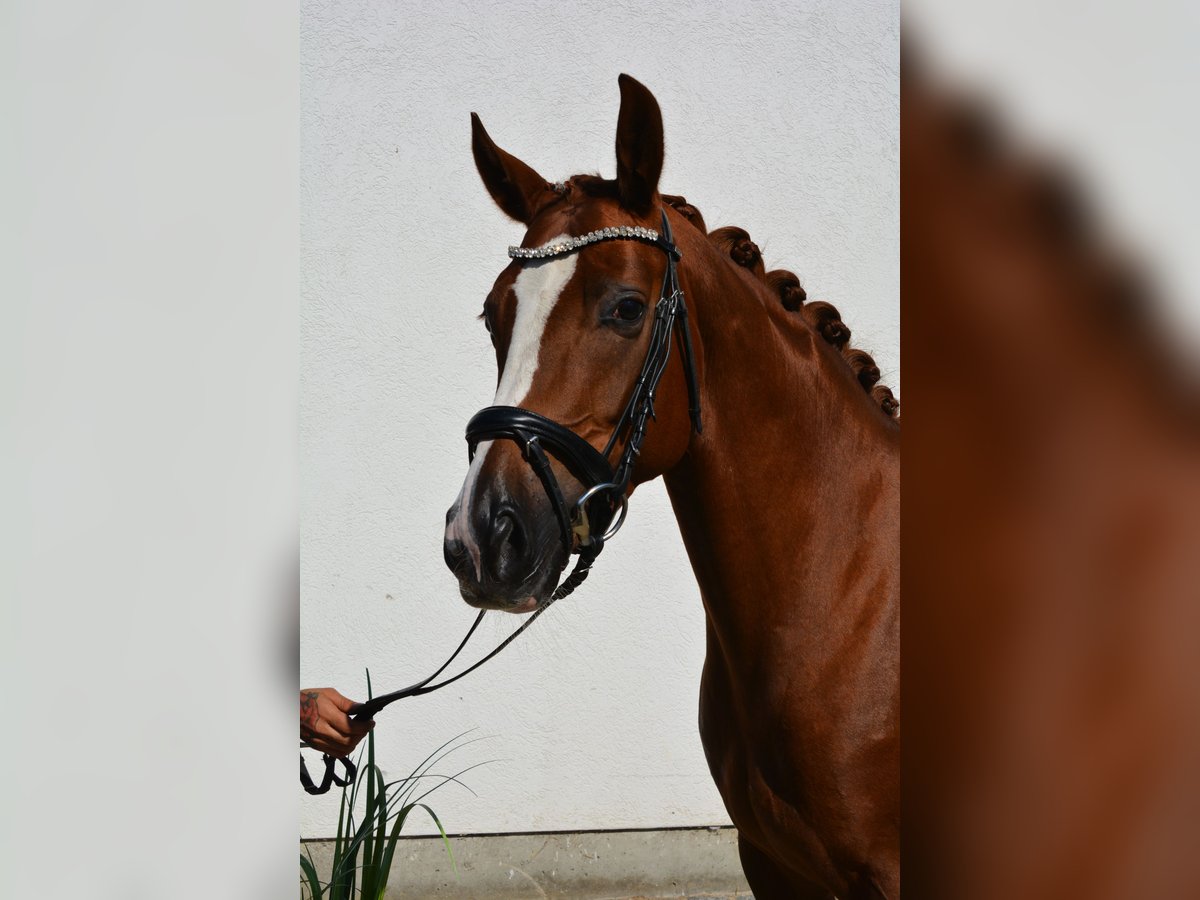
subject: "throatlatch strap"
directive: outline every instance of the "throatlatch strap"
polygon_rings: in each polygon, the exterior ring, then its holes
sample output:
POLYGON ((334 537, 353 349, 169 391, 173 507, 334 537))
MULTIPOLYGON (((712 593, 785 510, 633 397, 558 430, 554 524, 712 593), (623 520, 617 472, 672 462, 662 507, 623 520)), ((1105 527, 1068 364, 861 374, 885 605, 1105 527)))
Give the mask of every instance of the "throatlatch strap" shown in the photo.
POLYGON ((678 278, 678 273, 674 262, 682 257, 674 246, 672 233, 665 209, 661 210, 663 238, 672 250, 667 251, 669 258, 667 276, 669 283, 664 289, 664 296, 669 289, 670 295, 678 300, 677 316, 675 323, 682 348, 684 368, 689 397, 689 414, 692 425, 697 434, 702 433, 702 426, 699 391, 692 342, 688 325, 688 314, 685 299, 678 278))

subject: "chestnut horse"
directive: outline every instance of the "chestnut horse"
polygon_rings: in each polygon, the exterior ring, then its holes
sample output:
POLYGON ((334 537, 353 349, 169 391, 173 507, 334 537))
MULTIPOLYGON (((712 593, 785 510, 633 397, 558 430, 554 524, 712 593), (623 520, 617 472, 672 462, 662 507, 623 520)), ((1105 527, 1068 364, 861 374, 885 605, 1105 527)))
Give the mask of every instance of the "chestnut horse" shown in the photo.
MULTIPOLYGON (((679 252, 678 277, 688 308, 703 429, 692 428, 682 351, 669 358, 632 483, 663 476, 702 595, 707 618, 707 652, 700 692, 699 728, 712 774, 738 832, 741 861, 756 898, 900 896, 899 683, 899 428, 896 402, 869 356, 848 346, 849 331, 832 305, 808 302, 794 274, 764 270, 757 248, 739 228, 706 232, 702 216, 682 198, 658 194, 664 130, 658 104, 645 87, 623 74, 616 141, 617 179, 578 175, 554 185, 496 146, 473 115, 473 153, 483 182, 500 209, 527 228, 523 247, 538 247, 620 225, 660 229, 664 209, 679 252)), ((531 410, 568 428, 600 451, 618 423, 646 355, 668 255, 635 240, 604 240, 544 259, 515 259, 500 273, 483 307, 500 371, 495 405, 531 410)), ((545 607, 568 560, 553 504, 515 441, 482 441, 446 522, 445 553, 466 602, 477 607, 525 612, 545 607)), ((568 504, 585 489, 557 458, 550 462, 568 504)))

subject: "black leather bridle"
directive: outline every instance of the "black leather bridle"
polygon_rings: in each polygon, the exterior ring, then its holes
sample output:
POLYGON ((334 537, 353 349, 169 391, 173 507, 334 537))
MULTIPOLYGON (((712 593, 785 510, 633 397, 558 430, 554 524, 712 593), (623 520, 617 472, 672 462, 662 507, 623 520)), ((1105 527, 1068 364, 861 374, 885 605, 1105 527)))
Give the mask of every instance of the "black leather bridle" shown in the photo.
POLYGON ((649 420, 655 417, 656 390, 668 364, 673 336, 679 337, 688 387, 690 421, 698 434, 702 429, 700 403, 686 306, 675 266, 681 255, 673 240, 666 212, 662 212, 662 233, 638 227, 608 228, 577 238, 539 248, 509 248, 513 258, 541 259, 565 256, 591 244, 614 240, 637 240, 652 244, 665 252, 667 263, 644 363, 622 413, 603 451, 597 451, 590 443, 566 427, 533 411, 511 406, 490 406, 477 413, 469 422, 465 431, 472 460, 479 442, 501 438, 514 441, 541 482, 556 516, 567 560, 573 552, 580 556, 573 570, 551 595, 551 600, 562 599, 582 583, 605 544, 622 526, 627 509, 626 497, 636 459, 640 454, 649 420), (547 457, 547 451, 562 463, 584 488, 584 492, 569 508, 547 457), (626 443, 615 468, 608 461, 622 435, 626 443))
MULTIPOLYGON (((510 258, 538 260, 567 256, 589 245, 614 240, 636 240, 656 246, 665 253, 667 263, 644 362, 621 415, 603 451, 599 451, 572 430, 536 412, 513 406, 489 406, 472 417, 465 430, 471 460, 480 441, 503 439, 514 441, 541 482, 556 516, 565 552, 564 567, 573 553, 579 557, 572 571, 518 629, 481 660, 451 678, 431 685, 465 647, 486 613, 482 609, 459 646, 440 668, 421 682, 363 703, 350 714, 356 720, 367 720, 394 701, 434 691, 462 678, 495 656, 531 625, 554 602, 570 594, 583 582, 606 543, 622 526, 627 510, 627 493, 650 419, 654 419, 656 392, 668 365, 673 335, 679 339, 688 391, 690 423, 698 435, 702 430, 700 399, 686 306, 676 267, 681 255, 674 242, 665 210, 661 212, 662 232, 635 226, 611 227, 534 248, 509 247, 510 258), (560 462, 585 489, 577 500, 568 506, 546 451, 560 462), (625 444, 615 468, 608 459, 623 435, 625 444)), ((340 778, 334 772, 335 757, 325 754, 326 771, 320 785, 313 784, 301 756, 301 782, 310 794, 326 793, 332 781, 342 787, 353 782, 356 767, 344 757, 345 776, 340 778)))

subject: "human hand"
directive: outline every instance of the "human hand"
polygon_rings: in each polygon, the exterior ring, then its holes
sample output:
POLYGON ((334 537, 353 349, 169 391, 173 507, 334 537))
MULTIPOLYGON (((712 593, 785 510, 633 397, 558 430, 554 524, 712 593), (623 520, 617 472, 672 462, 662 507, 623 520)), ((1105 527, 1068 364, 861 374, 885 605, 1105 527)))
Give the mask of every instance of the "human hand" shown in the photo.
POLYGON ((374 721, 353 721, 347 714, 358 704, 342 695, 334 688, 304 689, 300 693, 300 738, 313 748, 337 757, 347 756, 374 726, 374 721))

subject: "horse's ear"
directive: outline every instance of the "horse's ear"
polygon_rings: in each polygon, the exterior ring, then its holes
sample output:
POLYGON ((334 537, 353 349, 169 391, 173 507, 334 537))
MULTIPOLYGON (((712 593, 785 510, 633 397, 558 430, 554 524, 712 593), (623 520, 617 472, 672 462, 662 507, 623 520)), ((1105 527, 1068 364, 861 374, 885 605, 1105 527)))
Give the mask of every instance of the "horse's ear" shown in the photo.
POLYGON ((663 122, 660 109, 654 97, 647 88, 627 74, 620 74, 619 81, 621 100, 616 139, 617 179, 621 205, 641 215, 649 211, 656 192, 664 156, 663 122))
POLYGON ((485 186, 496 203, 509 217, 528 225, 542 204, 553 196, 550 185, 535 171, 525 163, 496 146, 484 128, 477 114, 472 113, 472 149, 477 169, 485 186))

